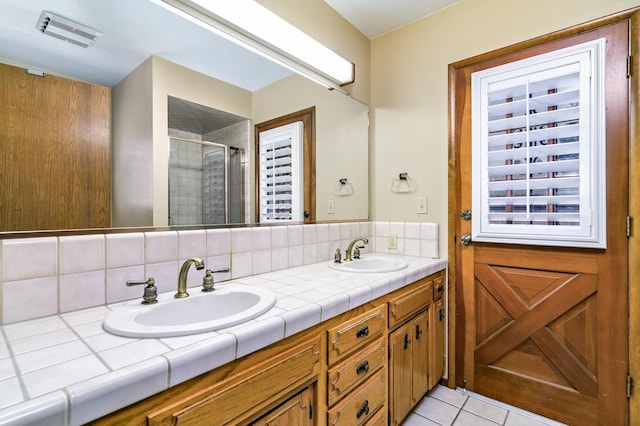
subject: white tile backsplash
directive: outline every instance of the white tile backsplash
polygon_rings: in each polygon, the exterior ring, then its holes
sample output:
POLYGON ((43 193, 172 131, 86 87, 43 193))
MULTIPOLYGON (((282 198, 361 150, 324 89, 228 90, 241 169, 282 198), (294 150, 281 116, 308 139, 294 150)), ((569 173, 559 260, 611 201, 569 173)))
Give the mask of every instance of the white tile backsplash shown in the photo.
POLYGON ((57 287, 58 277, 37 278, 21 281, 4 282, 2 285, 2 318, 3 324, 6 324, 51 315, 58 313, 58 291, 57 287))
POLYGON ((58 272, 58 239, 54 237, 45 237, 43 238, 7 240, 1 240, 2 245, 3 281, 13 281, 50 276, 55 276, 58 272))
POLYGON ((106 303, 109 304, 123 301, 133 299, 137 297, 142 297, 144 289, 144 285, 140 286, 126 286, 126 281, 135 281, 140 282, 145 281, 150 277, 145 276, 145 269, 144 265, 119 268, 114 268, 106 270, 106 303))
POLYGON ((257 251, 270 250, 272 245, 271 227, 257 227, 252 229, 252 249, 254 252, 257 251))
POLYGON ((106 303, 105 278, 105 270, 99 270, 97 271, 86 272, 71 274, 61 275, 59 284, 60 312, 68 312, 94 306, 104 305, 106 303))
POLYGON ((110 234, 106 235, 106 268, 114 268, 144 264, 145 240, 143 233, 127 233, 125 234, 110 234))
MULTIPOLYGON (((331 260, 339 247, 343 255, 352 238, 369 237, 369 244, 362 250, 363 254, 375 252, 438 258, 438 225, 433 223, 365 222, 340 223, 174 231, 119 233, 1 240, 0 261, 0 282, 2 306, 2 323, 7 324, 90 307, 141 298, 144 286, 128 287, 124 283, 129 280, 143 281, 151 277, 155 278, 159 293, 175 291, 180 264, 189 257, 203 257, 207 268, 217 270, 229 267, 232 271, 214 275, 216 282, 247 277, 264 272, 279 271, 331 260), (389 232, 398 233, 398 249, 388 249, 387 237, 389 232)), ((188 287, 199 286, 204 272, 192 268, 189 273, 188 287)))
POLYGON ((151 232, 145 233, 145 239, 146 243, 145 248, 145 263, 156 263, 170 261, 177 261, 178 249, 177 243, 178 239, 177 232, 167 231, 161 232, 151 232))
POLYGON ((207 245, 207 256, 214 256, 227 255, 231 253, 231 247, 230 243, 231 233, 230 229, 215 229, 206 231, 207 245))
POLYGON ((187 259, 196 257, 199 258, 205 258, 207 254, 207 247, 206 230, 187 230, 185 231, 178 231, 178 252, 179 260, 182 262, 187 259))
POLYGON ((92 271, 105 268, 105 235, 82 235, 80 236, 72 236, 60 237, 59 241, 60 249, 60 273, 63 274, 92 271))

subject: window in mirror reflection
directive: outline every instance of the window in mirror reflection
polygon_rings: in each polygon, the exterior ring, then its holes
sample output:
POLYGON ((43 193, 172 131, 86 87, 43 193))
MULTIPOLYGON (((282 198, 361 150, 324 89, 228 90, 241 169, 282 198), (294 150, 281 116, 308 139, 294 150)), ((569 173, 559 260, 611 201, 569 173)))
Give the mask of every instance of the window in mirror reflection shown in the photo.
POLYGON ((256 188, 257 222, 263 223, 286 222, 309 222, 315 220, 315 107, 303 110, 256 125, 256 188))
POLYGON ((266 131, 260 133, 260 206, 260 222, 303 221, 302 154, 303 124, 300 121, 266 131))

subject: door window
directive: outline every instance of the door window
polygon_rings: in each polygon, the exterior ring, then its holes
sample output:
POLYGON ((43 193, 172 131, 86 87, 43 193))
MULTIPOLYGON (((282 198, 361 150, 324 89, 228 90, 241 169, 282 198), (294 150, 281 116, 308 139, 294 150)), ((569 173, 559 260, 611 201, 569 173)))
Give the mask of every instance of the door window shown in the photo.
POLYGON ((602 39, 472 73, 473 212, 473 240, 478 241, 563 246, 605 247, 605 135, 604 120, 604 40, 602 39))

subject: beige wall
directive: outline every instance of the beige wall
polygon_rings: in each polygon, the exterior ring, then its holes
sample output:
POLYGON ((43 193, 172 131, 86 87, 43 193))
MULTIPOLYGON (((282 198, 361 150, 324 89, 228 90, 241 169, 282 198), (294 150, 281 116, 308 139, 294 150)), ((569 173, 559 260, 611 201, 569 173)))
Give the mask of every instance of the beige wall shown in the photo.
POLYGON ((372 157, 370 165, 372 188, 371 206, 373 219, 378 221, 435 222, 440 224, 440 256, 447 257, 447 243, 448 77, 448 64, 470 57, 640 5, 639 0, 547 0, 525 1, 501 0, 463 0, 451 7, 371 41, 371 71, 372 157), (393 177, 405 171, 417 182, 417 191, 411 194, 394 194, 389 190, 393 177), (416 214, 416 195, 428 196, 428 214, 416 214))
POLYGON ((343 57, 355 64, 356 75, 355 83, 344 87, 353 97, 367 104, 370 100, 370 40, 362 34, 323 0, 256 0, 261 4, 343 57))
POLYGON ((114 88, 114 153, 113 157, 114 183, 121 182, 118 189, 114 185, 114 212, 118 211, 118 219, 112 226, 166 226, 168 222, 168 96, 173 96, 244 117, 251 117, 252 93, 245 90, 178 65, 153 55, 142 64, 114 88), (144 212, 134 217, 130 215, 135 211, 144 212), (149 158, 153 159, 153 167, 149 166, 149 158))
POLYGON ((329 220, 368 219, 368 106, 337 92, 329 90, 301 76, 295 74, 254 92, 253 119, 256 124, 311 107, 315 105, 316 163, 316 220, 329 220), (335 195, 334 191, 339 178, 348 178, 352 185, 354 194, 346 196, 335 195), (328 200, 334 200, 336 213, 328 214, 328 200))
POLYGON ((153 222, 153 178, 152 174, 153 164, 152 127, 152 100, 151 61, 147 60, 138 67, 112 89, 112 227, 135 226, 148 226, 153 222), (137 182, 133 186, 130 182, 137 182))

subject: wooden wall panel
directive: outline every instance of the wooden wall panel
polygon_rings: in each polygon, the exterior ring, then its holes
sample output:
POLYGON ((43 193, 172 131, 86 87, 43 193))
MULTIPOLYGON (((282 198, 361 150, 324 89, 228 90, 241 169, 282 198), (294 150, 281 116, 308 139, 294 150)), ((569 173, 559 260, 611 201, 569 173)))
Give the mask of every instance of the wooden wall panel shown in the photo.
POLYGON ((42 77, 27 74, 24 69, 0 64, 0 231, 100 228, 110 226, 111 180, 111 89, 49 75, 42 77))

